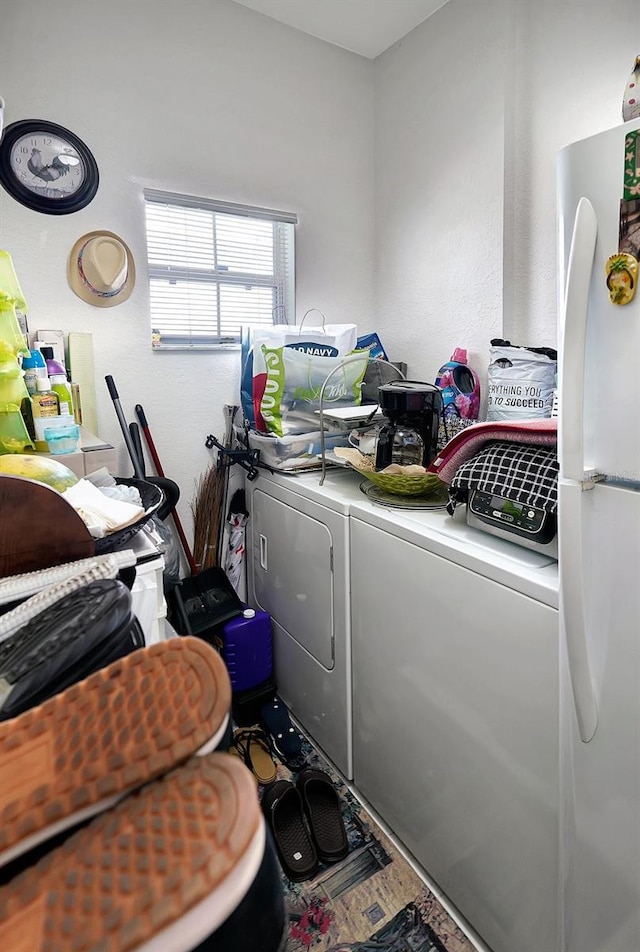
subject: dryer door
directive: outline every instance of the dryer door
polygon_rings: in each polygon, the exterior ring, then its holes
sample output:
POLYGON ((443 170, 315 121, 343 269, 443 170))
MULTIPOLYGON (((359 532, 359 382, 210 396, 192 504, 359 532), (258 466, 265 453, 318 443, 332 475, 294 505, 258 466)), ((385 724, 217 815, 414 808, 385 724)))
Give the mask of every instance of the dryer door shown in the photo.
POLYGON ((254 596, 258 605, 300 645, 328 670, 334 668, 334 593, 332 536, 328 527, 312 517, 256 489, 253 495, 253 544, 255 548, 252 559, 254 596))

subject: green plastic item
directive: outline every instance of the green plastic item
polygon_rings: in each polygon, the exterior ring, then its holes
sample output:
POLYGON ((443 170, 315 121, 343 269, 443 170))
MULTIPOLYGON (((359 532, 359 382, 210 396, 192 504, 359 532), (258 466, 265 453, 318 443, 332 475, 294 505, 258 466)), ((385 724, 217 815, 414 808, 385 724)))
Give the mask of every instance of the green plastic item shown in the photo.
POLYGON ((18 281, 10 254, 6 251, 0 249, 0 307, 4 303, 9 304, 11 307, 26 311, 26 302, 18 281))
POLYGON ((30 437, 20 410, 20 404, 29 395, 24 382, 24 373, 18 361, 18 355, 30 356, 30 352, 17 320, 16 308, 26 312, 26 303, 15 273, 11 257, 8 252, 0 250, 0 455, 18 453, 34 449, 34 445, 30 437))
POLYGON ((19 406, 10 402, 0 403, 0 455, 30 451, 35 449, 27 431, 19 406))
POLYGON ((14 403, 19 404, 28 394, 24 379, 24 372, 21 368, 14 354, 10 344, 0 338, 0 403, 14 403))
POLYGON ((15 272, 10 254, 6 251, 0 249, 0 341, 6 342, 12 349, 14 355, 22 354, 26 356, 30 355, 26 340, 20 329, 16 315, 16 308, 26 312, 27 306, 15 272))

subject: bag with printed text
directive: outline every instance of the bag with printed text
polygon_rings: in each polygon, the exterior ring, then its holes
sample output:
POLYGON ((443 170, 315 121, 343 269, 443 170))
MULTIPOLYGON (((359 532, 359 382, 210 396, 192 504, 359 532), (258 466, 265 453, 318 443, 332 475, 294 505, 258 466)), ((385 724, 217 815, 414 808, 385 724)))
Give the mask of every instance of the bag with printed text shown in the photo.
POLYGON ((354 324, 327 324, 320 327, 310 327, 302 323, 298 325, 276 325, 272 327, 253 329, 247 342, 246 351, 242 366, 241 399, 245 417, 250 423, 251 427, 261 432, 267 432, 268 428, 263 420, 260 408, 267 380, 267 372, 262 349, 264 345, 270 348, 285 347, 315 356, 328 357, 337 357, 349 354, 355 347, 358 327, 354 324))
POLYGON ((318 428, 320 400, 322 394, 323 409, 360 404, 362 382, 369 360, 369 351, 356 352, 346 358, 340 357, 319 356, 288 347, 270 348, 263 345, 262 352, 267 372, 267 378, 260 406, 260 414, 268 432, 280 437, 307 432, 318 428))
POLYGON ((551 416, 557 369, 557 351, 551 348, 534 348, 520 347, 504 340, 494 338, 491 342, 488 379, 487 421, 545 418, 551 416))

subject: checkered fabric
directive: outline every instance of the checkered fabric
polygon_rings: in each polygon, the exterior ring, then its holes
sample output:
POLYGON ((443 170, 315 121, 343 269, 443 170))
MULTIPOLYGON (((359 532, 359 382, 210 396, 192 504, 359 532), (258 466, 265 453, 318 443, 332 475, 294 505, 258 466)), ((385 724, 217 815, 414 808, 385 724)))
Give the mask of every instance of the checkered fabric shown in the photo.
POLYGON ((508 498, 515 502, 553 513, 557 507, 557 492, 558 464, 556 448, 552 448, 500 441, 486 444, 481 451, 458 468, 449 487, 449 502, 447 508, 451 515, 458 504, 466 503, 468 490, 473 489, 508 498))

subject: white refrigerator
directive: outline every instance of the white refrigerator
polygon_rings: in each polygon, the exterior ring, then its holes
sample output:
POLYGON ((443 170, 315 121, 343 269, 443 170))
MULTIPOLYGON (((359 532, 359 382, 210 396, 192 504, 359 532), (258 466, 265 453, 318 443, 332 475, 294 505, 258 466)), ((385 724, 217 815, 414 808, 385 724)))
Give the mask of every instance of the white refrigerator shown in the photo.
POLYGON ((560 265, 559 418, 559 544, 561 655, 561 748, 560 933, 558 947, 563 952, 640 952, 640 291, 629 304, 611 303, 605 270, 607 259, 618 252, 622 233, 626 247, 635 240, 636 216, 640 219, 640 121, 634 120, 562 149, 558 159, 560 265))

